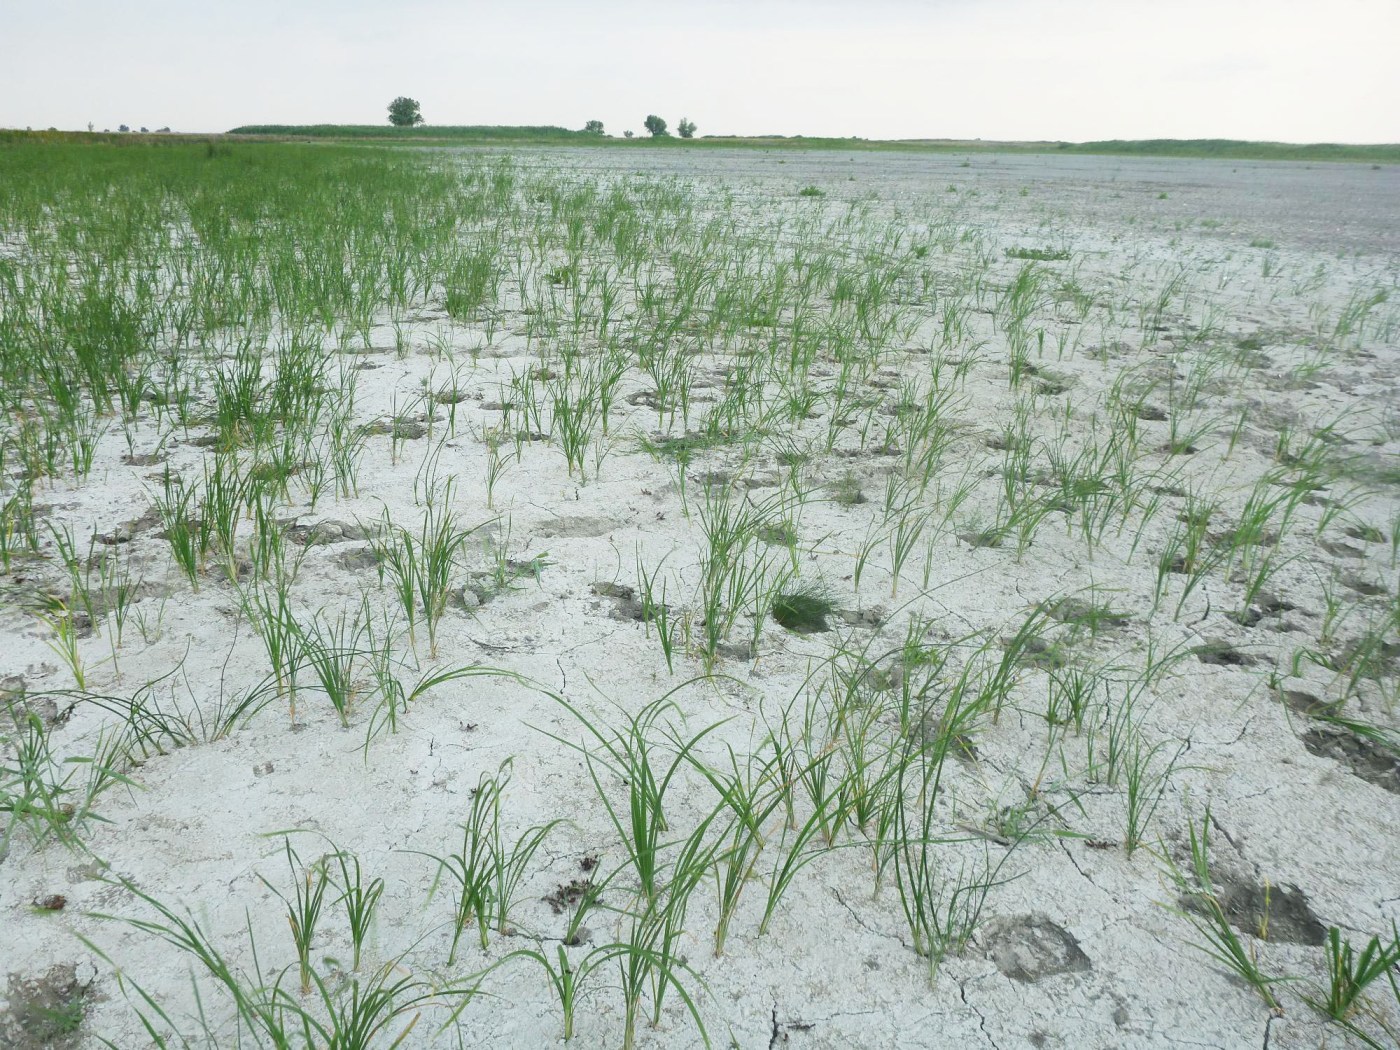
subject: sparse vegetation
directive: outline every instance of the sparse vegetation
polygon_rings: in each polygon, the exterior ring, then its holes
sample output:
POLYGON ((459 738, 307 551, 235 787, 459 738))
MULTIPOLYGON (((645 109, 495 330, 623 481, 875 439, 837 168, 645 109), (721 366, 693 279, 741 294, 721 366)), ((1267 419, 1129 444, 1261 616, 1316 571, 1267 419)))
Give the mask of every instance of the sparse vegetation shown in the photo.
MULTIPOLYGON (((857 192, 823 168, 747 181, 688 153, 681 174, 643 175, 600 147, 584 171, 551 154, 208 141, 70 141, 0 134, 0 426, 0 858, 16 886, 47 883, 97 960, 107 1030, 88 1032, 95 995, 60 980, 44 1037, 177 1046, 477 1044, 497 1040, 508 1010, 516 1039, 610 1043, 744 1041, 761 989, 746 968, 761 950, 794 989, 813 980, 799 930, 822 930, 821 981, 965 1017, 1060 929, 1072 1008, 1127 994, 1119 967, 1168 967, 1222 993, 1198 1008, 1201 1043, 1257 1040, 1259 1015, 1280 1010, 1380 1046, 1399 1028, 1395 932, 1375 917, 1394 872, 1383 842, 1400 785, 1394 383, 1385 363, 1400 329, 1392 275, 1372 257, 1276 249, 1224 209, 1205 227, 1169 175, 1113 185, 1091 250, 1038 183, 979 181, 982 160, 894 194, 872 162, 857 192), (1062 910, 1079 886, 1108 917, 1076 939, 1039 910, 1062 910), (1310 893, 1327 903, 1309 938, 1280 950, 1285 910, 1310 893), (1231 866, 1263 877, 1262 903, 1226 881, 1231 866), (1165 865, 1173 899, 1144 916, 1165 865), (1319 887, 1342 855, 1348 878, 1319 887)), ((764 997, 759 1041, 817 1022, 831 1043, 899 1043, 889 1017, 802 1019, 764 997)), ((0 962, 29 975, 54 906, 8 900, 0 962)))

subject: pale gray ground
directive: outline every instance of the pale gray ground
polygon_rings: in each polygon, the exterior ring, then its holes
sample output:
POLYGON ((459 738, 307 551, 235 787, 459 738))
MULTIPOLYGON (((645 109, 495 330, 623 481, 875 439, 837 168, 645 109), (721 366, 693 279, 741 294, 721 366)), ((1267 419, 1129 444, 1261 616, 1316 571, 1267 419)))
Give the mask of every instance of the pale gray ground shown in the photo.
POLYGON ((1062 228, 1103 226, 1120 232, 1137 227, 1156 233, 1179 231, 1229 244, 1246 244, 1253 238, 1273 239, 1282 247, 1308 248, 1325 258, 1352 254, 1383 255, 1400 251, 1400 166, 1058 155, 769 151, 549 150, 549 164, 562 154, 574 170, 602 173, 628 171, 701 178, 726 177, 759 180, 780 193, 795 185, 817 184, 849 198, 872 192, 885 200, 947 191, 948 184, 998 195, 997 210, 1025 217, 1050 217, 1062 228), (1024 187, 1029 196, 1012 200, 1024 187), (1221 225, 1202 229, 1202 221, 1221 225))
MULTIPOLYGON (((1400 170, 1365 166, 979 155, 529 150, 518 163, 568 179, 674 177, 703 203, 732 191, 735 214, 758 230, 774 216, 865 203, 872 222, 906 223, 912 245, 945 213, 989 252, 986 311, 971 310, 968 339, 986 343, 952 406, 947 477, 985 476, 952 521, 937 518, 895 589, 887 545, 877 544, 857 590, 852 571, 893 463, 881 455, 819 456, 801 468, 820 493, 850 469, 872 503, 851 507, 816 499, 797 511, 802 576, 824 579, 856 625, 803 638, 763 625, 757 661, 722 659, 723 679, 678 694, 690 733, 728 718, 704 753, 718 763, 721 740, 745 754, 795 697, 801 716, 805 676, 840 643, 873 656, 900 648, 916 612, 933 639, 1010 637, 1037 603, 1088 590, 1131 618, 1086 643, 1085 660, 1139 669, 1150 654, 1219 641, 1249 656, 1253 666, 1215 666, 1189 655, 1143 698, 1141 733, 1180 755, 1144 849, 1124 854, 1124 790, 1085 773, 1099 743, 1069 731, 1047 739, 1045 671, 1026 668, 998 722, 978 729, 976 758, 950 762, 951 819, 990 835, 949 849, 949 876, 1005 853, 1002 820, 1038 820, 1031 837, 1010 854, 974 941, 936 973, 912 951, 891 877, 872 897, 871 853, 852 829, 799 873, 766 935, 756 934, 765 888, 749 889, 721 958, 712 958, 713 891, 697 891, 683 949, 698 978, 691 989, 717 1047, 1304 1047, 1353 1045, 1303 1004, 1307 983, 1284 986, 1282 1017, 1200 951, 1164 869, 1210 806, 1219 880, 1273 889, 1275 938, 1256 944, 1265 969, 1318 981, 1323 957, 1305 917, 1280 934, 1292 886, 1322 926, 1339 926, 1358 942, 1400 920, 1400 784, 1382 769, 1373 783, 1305 737, 1312 725, 1273 686, 1336 698, 1338 674, 1293 658, 1317 640, 1330 600, 1356 610, 1336 631, 1339 648, 1395 601, 1400 387, 1400 170), (1184 505, 1176 494, 1153 521, 1108 532, 1092 553, 1056 514, 1025 549, 974 547, 957 536, 994 518, 1002 452, 988 446, 1014 418, 1005 337, 990 317, 998 294, 1022 267, 1005 249, 1062 247, 1073 261, 1045 263, 1118 309, 1075 318, 1047 302, 1038 376, 1068 388, 1033 400, 1032 435, 1085 434, 1120 376, 1189 376, 1199 361, 1243 348, 1257 355, 1202 382, 1200 453, 1154 460, 1239 511, 1254 482, 1273 466, 1281 429, 1303 434, 1332 422, 1370 469, 1300 507, 1268 590, 1285 602, 1248 627, 1236 622, 1238 585, 1212 578, 1173 616, 1180 585, 1154 610, 1155 565, 1184 505), (1311 354, 1347 303, 1381 290, 1389 297, 1319 362, 1311 354), (1150 331, 1137 307, 1180 272, 1180 285, 1150 331), (1356 500, 1316 538, 1322 513, 1359 486, 1356 500), (1346 525, 1378 528, 1384 540, 1347 538, 1346 525), (1232 426, 1250 408, 1227 458, 1232 426)), ((363 718, 351 732, 309 697, 297 733, 275 706, 226 740, 152 757, 128 773, 135 789, 109 798, 88 843, 118 873, 172 906, 188 906, 246 968, 245 911, 267 976, 291 960, 281 906, 257 875, 289 887, 279 830, 305 828, 356 854, 389 885, 371 952, 425 975, 444 966, 449 904, 427 898, 433 864, 409 852, 451 850, 478 778, 514 756, 507 814, 513 828, 565 817, 528 876, 518 927, 557 938, 561 922, 539 898, 580 874, 580 858, 624 859, 579 755, 545 733, 583 742, 579 728, 551 699, 521 685, 470 679, 437 689, 362 756, 363 718)), ((487 511, 481 433, 505 379, 531 362, 518 313, 475 364, 481 333, 432 313, 408 328, 411 354, 396 357, 387 326, 361 382, 357 413, 370 420, 448 369, 429 355, 430 338, 447 333, 468 391, 438 468, 459 478, 455 508, 468 523, 509 516, 493 530, 519 559, 548 554, 541 574, 443 621, 443 662, 479 661, 522 672, 611 724, 703 669, 684 654, 670 675, 655 637, 592 590, 598 580, 637 587, 637 562, 666 569, 671 602, 690 601, 699 557, 698 495, 705 472, 734 472, 760 501, 791 482, 771 448, 745 462, 720 449, 690 463, 685 517, 675 470, 639 449, 635 435, 656 430, 656 413, 620 399, 599 476, 578 484, 555 448, 532 442, 502 476, 487 511)), ((86 858, 51 844, 36 852, 17 843, 0 866, 0 972, 32 978, 67 964, 95 983, 86 1028, 122 1048, 147 1045, 109 971, 75 935, 90 938, 181 1018, 190 1016, 186 959, 138 932, 86 913, 140 914, 134 898, 100 880, 86 858), (30 902, 58 892, 69 900, 62 913, 37 912, 30 902)), ((90 689, 127 690, 184 662, 195 683, 244 688, 266 669, 226 583, 189 594, 152 533, 135 540, 173 596, 141 603, 164 623, 122 660, 122 682, 95 668, 90 689)), ((493 973, 452 1034, 432 1039, 439 1016, 426 1017, 404 1045, 544 1046, 559 1040, 558 1009, 538 971, 519 962, 493 973)), ((116 435, 89 483, 52 492, 53 516, 81 530, 106 531, 146 509, 153 470, 122 467, 116 435)), ((302 521, 375 519, 382 503, 404 524, 418 521, 413 481, 432 438, 407 441, 397 463, 385 436, 365 456, 360 499, 324 503, 302 521)), ((31 690, 67 686, 33 619, 13 608, 0 615, 0 676, 21 675, 31 690)), ((374 570, 344 567, 357 542, 314 549, 298 584, 307 608, 356 606, 374 570)), ((608 971, 580 1005, 577 1046, 620 1044, 620 1000, 608 971)), ((1347 715, 1393 732, 1397 722, 1394 650, 1348 702, 1347 715)), ((922 304, 908 350, 883 362, 884 396, 926 371, 941 320, 922 304)), ((658 1028, 642 1027, 642 1046, 700 1044, 673 994, 658 1028)), ((713 792, 694 776, 676 784, 674 827, 683 832, 713 792)), ((971 264, 957 243, 926 259, 936 288, 971 264)), ((455 973, 484 964, 469 929, 455 973)), ((197 471, 202 449, 173 447, 170 463, 197 471)), ((534 941, 496 936, 487 960, 534 941)), ((86 713, 64 729, 76 740, 99 723, 86 713)), ((346 942, 328 938, 316 954, 344 958, 346 942)), ((309 833, 294 841, 306 858, 323 848, 309 833)), ((1166 422, 1143 420, 1155 443, 1167 440, 1166 422)), ((630 374, 622 398, 649 385, 630 374)))

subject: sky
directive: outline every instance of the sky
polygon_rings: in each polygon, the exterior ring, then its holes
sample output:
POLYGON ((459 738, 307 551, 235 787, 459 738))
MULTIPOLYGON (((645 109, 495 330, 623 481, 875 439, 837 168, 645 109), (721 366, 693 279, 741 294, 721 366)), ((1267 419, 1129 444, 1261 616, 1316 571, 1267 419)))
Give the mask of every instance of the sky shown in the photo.
POLYGON ((528 0, 485 2, 434 0, 179 0, 0 0, 0 127, 117 128, 120 124, 212 133, 243 124, 384 123, 393 97, 412 96, 430 124, 546 124, 577 128, 597 118, 609 133, 641 132, 647 114, 694 121, 699 133, 1075 141, 1115 138, 1231 138, 1296 142, 1400 142, 1400 0, 687 0, 528 0))

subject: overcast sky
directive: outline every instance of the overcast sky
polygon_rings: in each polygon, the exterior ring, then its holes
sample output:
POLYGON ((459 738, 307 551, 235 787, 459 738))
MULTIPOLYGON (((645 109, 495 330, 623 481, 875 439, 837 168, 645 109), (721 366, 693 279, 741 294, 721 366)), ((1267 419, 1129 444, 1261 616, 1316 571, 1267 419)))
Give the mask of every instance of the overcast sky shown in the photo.
POLYGON ((647 113, 694 120, 701 133, 1085 140, 1102 138, 1217 137, 1295 141, 1400 142, 1400 0, 699 0, 525 0, 521 2, 321 0, 36 0, 0 0, 0 127, 114 128, 120 124, 215 132, 251 123, 380 123, 397 94, 419 99, 426 121, 436 124, 554 124, 575 127, 599 118, 609 132, 640 131, 647 113))

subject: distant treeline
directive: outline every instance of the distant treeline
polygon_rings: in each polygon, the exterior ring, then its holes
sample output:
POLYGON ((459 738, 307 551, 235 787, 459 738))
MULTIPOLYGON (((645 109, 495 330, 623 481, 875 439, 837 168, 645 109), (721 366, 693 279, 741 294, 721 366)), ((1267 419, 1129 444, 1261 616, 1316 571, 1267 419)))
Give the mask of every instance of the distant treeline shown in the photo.
POLYGON ((517 140, 598 140, 600 135, 554 126, 430 126, 396 127, 389 125, 348 125, 320 124, 316 125, 250 125, 233 128, 227 134, 234 135, 329 138, 517 140))
POLYGON ((174 147, 188 145, 192 142, 211 142, 222 139, 223 135, 215 134, 144 133, 138 132, 86 132, 62 131, 54 129, 39 130, 0 129, 0 147, 46 144, 54 145, 97 144, 147 148, 174 147))
POLYGON ((1091 154, 1133 155, 1236 159, 1346 161, 1400 162, 1400 144, 1359 145, 1326 143, 1298 144, 1222 139, 1153 139, 1149 140, 1113 140, 1076 143, 1057 143, 1054 148, 1058 151, 1091 154))

